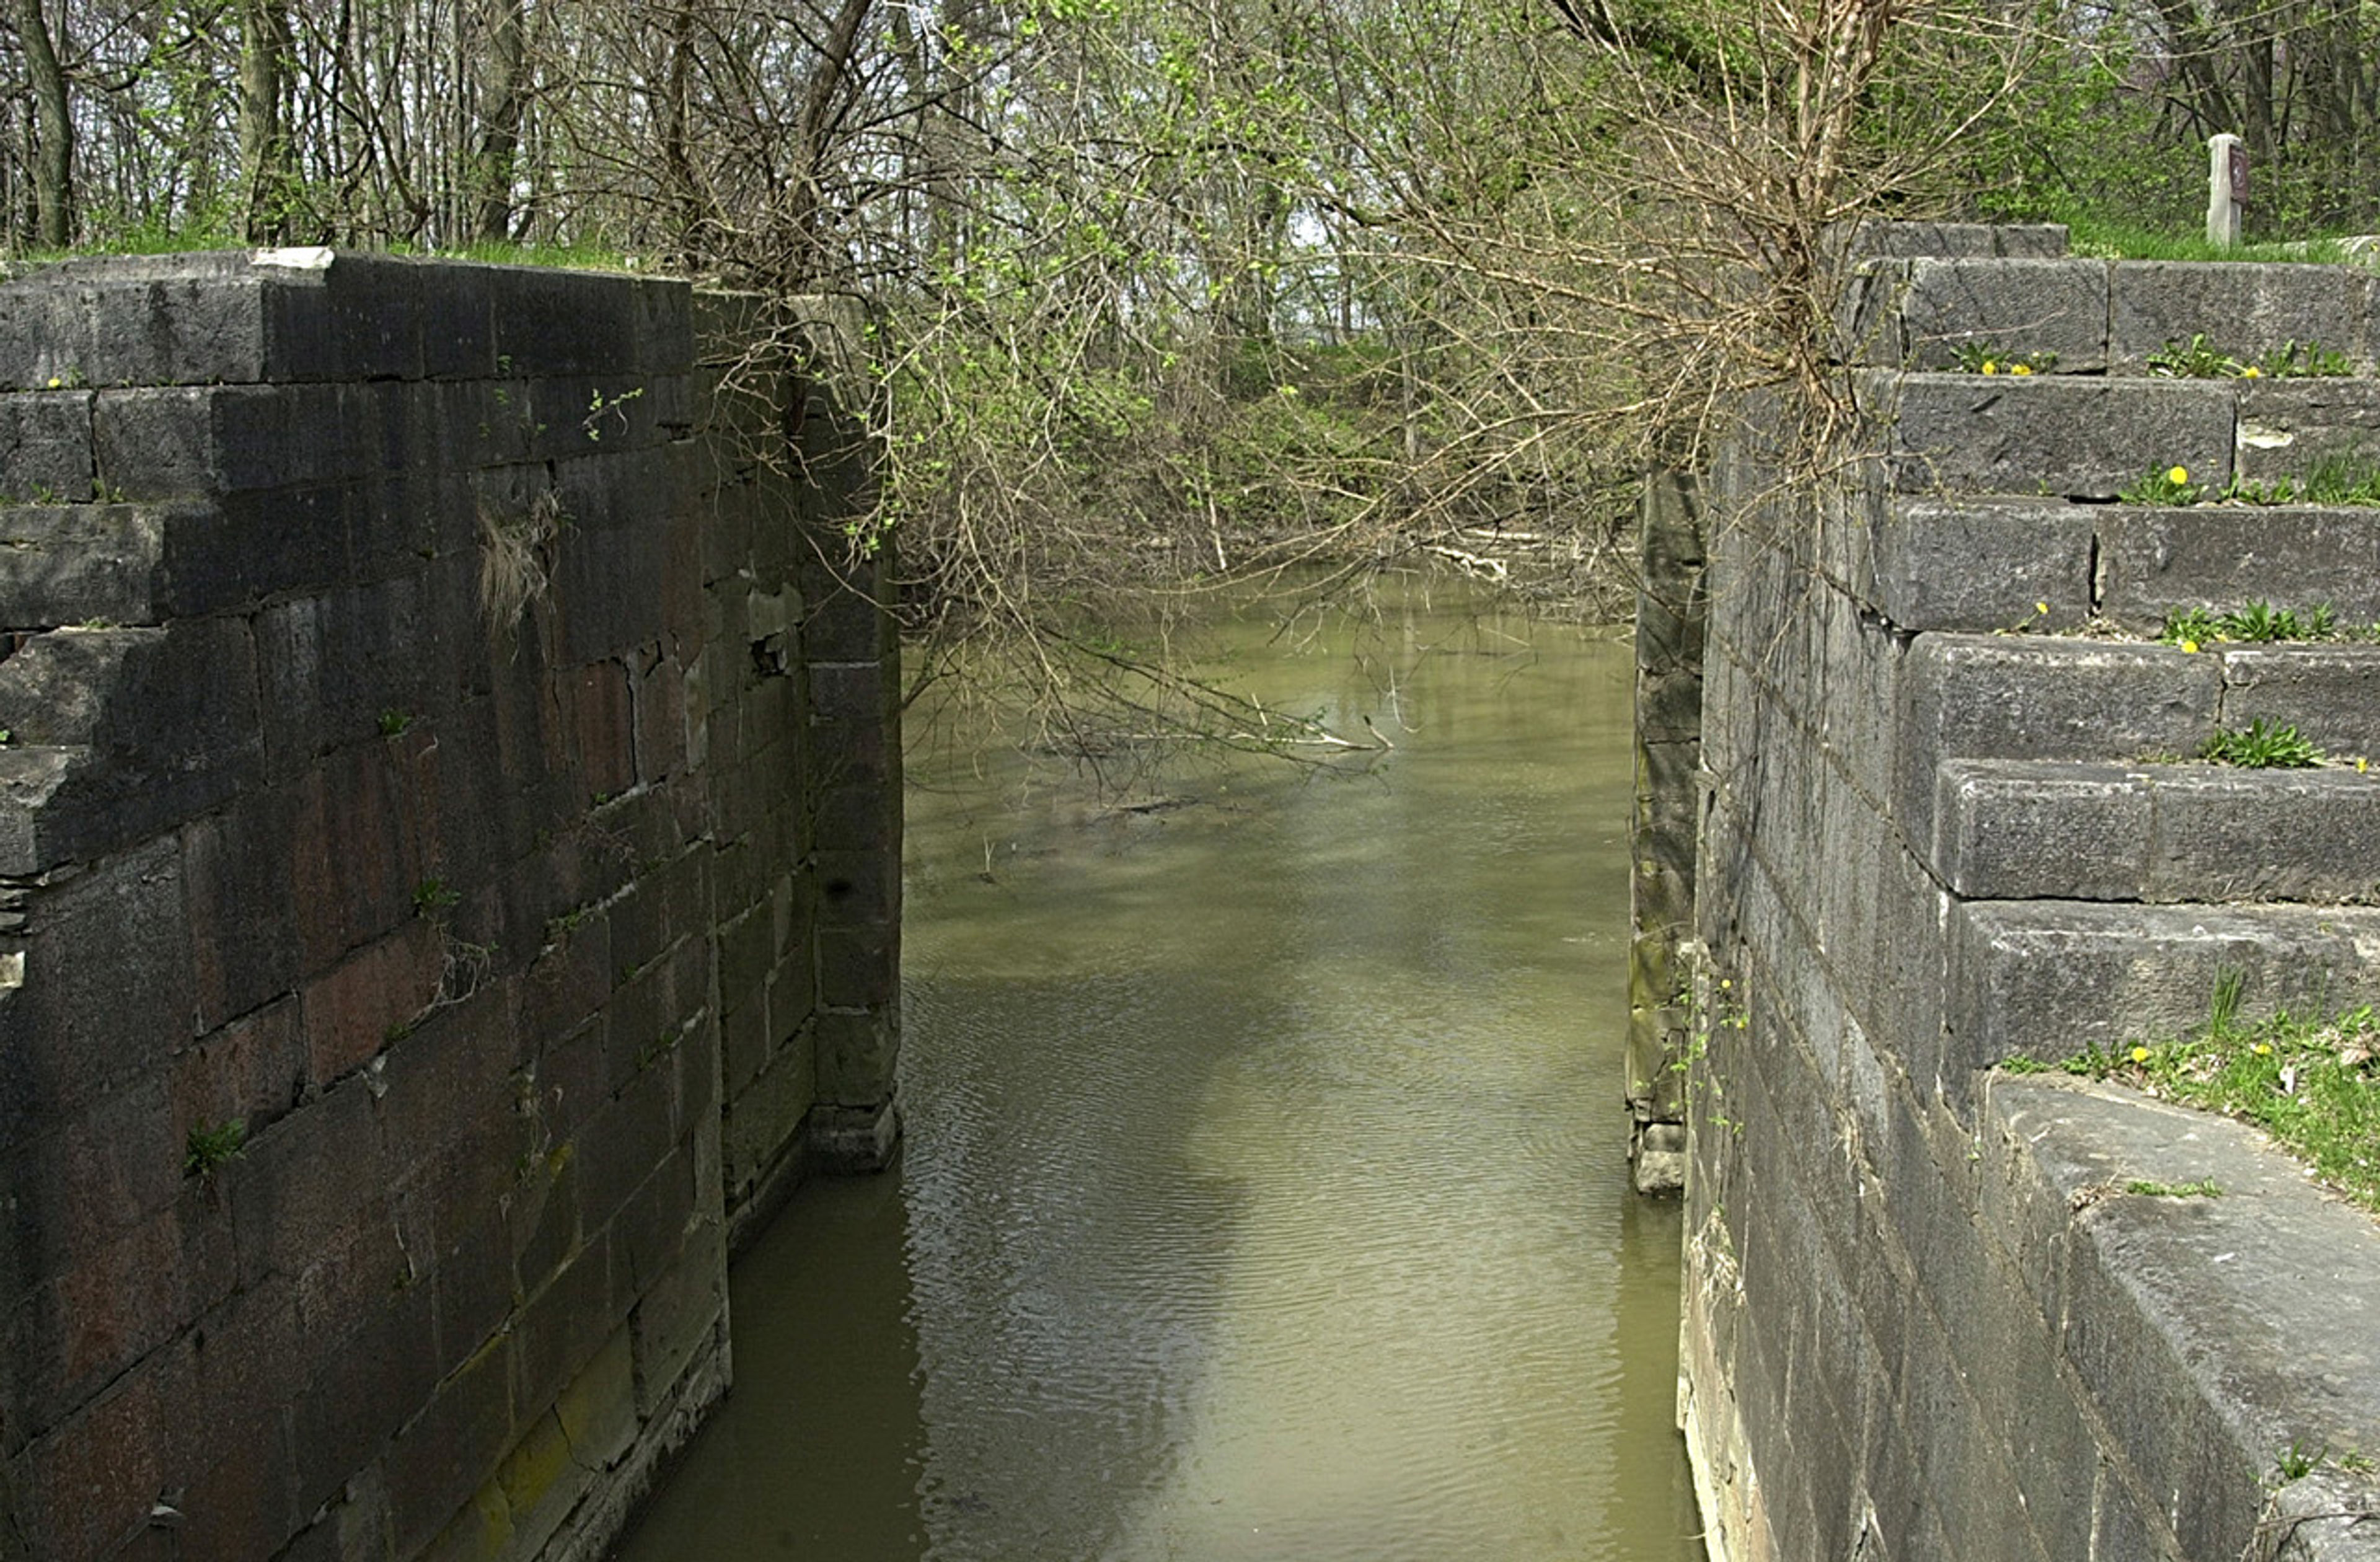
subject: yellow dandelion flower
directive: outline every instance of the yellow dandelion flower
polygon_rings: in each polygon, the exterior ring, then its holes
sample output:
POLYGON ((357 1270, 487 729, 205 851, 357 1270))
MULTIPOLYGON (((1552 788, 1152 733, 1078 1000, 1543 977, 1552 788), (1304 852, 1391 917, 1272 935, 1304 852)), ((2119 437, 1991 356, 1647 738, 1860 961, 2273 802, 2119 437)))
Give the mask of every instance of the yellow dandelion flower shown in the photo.
POLYGON ((1994 375, 1998 373, 1998 366, 1995 360, 1986 360, 1983 364, 1980 372, 1985 375, 1994 375))
POLYGON ((2359 774, 2365 774, 2368 769, 2368 760, 2364 757, 2359 756, 2356 761, 2356 769, 2359 774))
POLYGON ((2046 616, 2049 610, 2048 605, 2045 601, 2036 601, 2036 616, 2046 616))
POLYGON ((2151 1056, 2149 1050, 2144 1046, 2136 1045, 2131 1051, 2131 1056, 2132 1061, 2137 1064, 2146 1063, 2151 1056))
POLYGON ((2190 480, 2188 469, 2180 464, 2170 468, 2167 475, 2168 482, 2178 487, 2187 484, 2190 480))
POLYGON ((2260 1056, 2270 1055, 2273 1049, 2269 1043, 2260 1042, 2253 1044, 2252 1050, 2253 1054, 2260 1056))
POLYGON ((2010 372, 2013 375, 2022 376, 2031 375, 2034 372, 2030 365, 2020 362, 2011 366, 2010 372))
POLYGON ((2200 649, 2199 643, 2192 640, 2186 639, 2180 641, 2180 649, 2186 653, 2196 653, 2200 649))
POLYGON ((2243 369, 2241 372, 2241 378, 2261 378, 2260 369, 2256 366, 2251 365, 2243 369))
POLYGON ((47 382, 48 388, 55 390, 62 387, 62 379, 58 376, 51 376, 47 382))

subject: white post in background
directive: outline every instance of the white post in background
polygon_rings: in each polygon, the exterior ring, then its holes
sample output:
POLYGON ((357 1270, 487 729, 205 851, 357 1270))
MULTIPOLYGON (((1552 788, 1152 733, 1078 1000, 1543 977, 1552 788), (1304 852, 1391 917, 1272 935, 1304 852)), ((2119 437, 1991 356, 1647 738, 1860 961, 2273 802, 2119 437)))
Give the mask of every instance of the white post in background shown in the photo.
POLYGON ((2205 231, 2210 243, 2226 248, 2236 246, 2240 239, 2242 210, 2248 200, 2248 171, 2246 149, 2239 137, 2226 133, 2210 137, 2210 195, 2205 231))

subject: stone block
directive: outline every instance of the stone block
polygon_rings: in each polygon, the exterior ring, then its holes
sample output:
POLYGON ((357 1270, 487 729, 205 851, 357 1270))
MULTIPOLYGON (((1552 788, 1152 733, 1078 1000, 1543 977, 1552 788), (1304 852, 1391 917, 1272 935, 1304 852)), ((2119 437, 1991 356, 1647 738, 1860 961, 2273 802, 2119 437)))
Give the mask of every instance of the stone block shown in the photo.
POLYGON ((504 993, 490 992, 420 1017, 370 1073, 333 1092, 334 1096, 359 1089, 373 1101, 372 1117, 387 1180, 428 1194, 435 1208, 457 1214, 493 1205, 507 1194, 529 1158, 548 1149, 540 1115, 551 1109, 550 1087, 520 1066, 505 1026, 504 993))
POLYGON ((2285 1007, 2302 1012, 2380 997, 2380 962, 2365 951, 2380 951, 2380 913, 2342 908, 2153 906, 2056 901, 1960 902, 1951 912, 1948 996, 1954 1066, 1961 1070, 1986 1068, 2015 1055, 2051 1062, 2092 1047, 2113 1048, 2146 1037, 2180 1034, 2204 1023, 2217 981, 2235 972, 2241 981, 2242 1013, 2252 1016, 2285 1007))
MULTIPOLYGON (((2122 262, 2111 266, 2110 350, 2113 370, 2119 373, 2143 373, 2149 357, 2169 345, 2185 348, 2200 335, 2213 349, 2253 364, 2292 342, 2360 355, 2362 350, 2363 282, 2351 267, 2317 264, 2242 264, 2220 262, 2122 262)), ((2367 372, 2373 365, 2367 359, 2357 367, 2367 372)))
POLYGON ((806 1164, 821 1173, 833 1176, 870 1174, 884 1170, 891 1165, 904 1129, 896 1102, 889 1100, 875 1105, 856 1106, 822 1103, 814 1108, 807 1124, 806 1164))
POLYGON ((2138 633, 2156 634, 2175 609, 2203 608, 2228 613, 2259 603, 2300 612, 2326 605, 2348 626, 2380 621, 2380 512, 2351 508, 2204 506, 2180 508, 2119 506, 2101 511, 2098 523, 2101 611, 2111 622, 2138 633))
POLYGON ((254 649, 245 625, 232 619, 177 622, 164 629, 94 628, 62 628, 36 637, 0 665, 0 720, 17 742, 88 746, 101 752, 122 788, 149 787, 156 796, 145 808, 135 805, 134 826, 150 828, 192 817, 201 799, 210 804, 227 797, 237 783, 250 778, 259 758, 254 649))
POLYGON ((609 1232, 590 1231, 588 1241, 544 1286, 516 1310, 511 1324, 515 1344, 515 1401, 525 1418, 550 1409, 565 1388, 592 1360, 620 1321, 613 1308, 613 1276, 609 1232))
POLYGON ((660 280, 540 267, 492 267, 488 268, 494 311, 498 372, 531 376, 681 370, 692 358, 686 285, 660 280))
POLYGON ((1903 665, 1896 811, 1909 840, 1921 848, 1930 838, 1938 764, 1963 758, 2128 761, 2148 753, 2192 752, 2214 728, 2223 705, 2223 669, 2213 658, 2190 654, 2176 647, 2061 640, 1944 634, 1919 637, 1903 665))
POLYGON ((2158 770, 2154 782, 2155 834, 2144 898, 2178 901, 2265 900, 2364 901, 2380 895, 2380 788, 2367 776, 2346 770, 2261 771, 2191 766, 2158 770))
POLYGON ((2221 719, 2228 727, 2245 728, 2259 719, 2272 725, 2291 725, 2317 748, 2335 757, 2380 756, 2380 651, 2362 645, 2280 645, 2223 648, 2221 659, 2225 686, 2221 719))
MULTIPOLYGON (((600 1472, 577 1462, 558 1417, 550 1411, 530 1423, 499 1467, 493 1483, 504 1513, 504 1556, 539 1557, 568 1514, 594 1483, 600 1472)), ((485 1487, 474 1507, 489 1505, 485 1487)))
POLYGON ((2082 506, 2054 500, 1983 496, 1955 500, 1901 499, 1891 506, 1874 535, 1874 607, 1896 627, 1907 630, 1989 632, 2021 628, 2054 632, 2079 628, 2093 616, 2095 530, 2105 506, 2082 506))
POLYGON ((255 382, 266 373, 261 289, 244 255, 216 254, 173 257, 85 258, 49 267, 0 287, 0 385, 19 389, 62 384, 152 384, 255 382))
POLYGON ((383 744, 376 742, 327 756, 301 775, 293 788, 291 849, 285 860, 297 913, 303 968, 309 974, 325 972, 350 951, 402 929, 409 921, 429 920, 454 930, 468 883, 435 869, 427 834, 434 799, 423 799, 383 744))
POLYGON ((82 503, 112 492, 94 487, 92 397, 83 391, 31 391, 0 394, 0 500, 52 505, 82 503))
POLYGON ((636 1362, 637 1409, 639 1418, 650 1418, 663 1406, 682 1378, 725 1351, 728 1300, 723 1228, 715 1217, 699 1221, 689 1229, 684 1259, 637 1300, 630 1321, 636 1362))
POLYGON ((250 792, 220 812, 193 822, 182 830, 184 881, 200 1030, 212 1030, 296 987, 301 973, 295 906, 284 855, 293 836, 291 795, 276 789, 250 792))
POLYGON ((624 1321, 584 1372, 571 1383, 556 1402, 555 1414, 575 1458, 592 1470, 609 1470, 617 1464, 633 1445, 638 1431, 632 1330, 624 1321))
POLYGON ((674 1077, 662 1064, 664 1054, 655 1048, 645 1066, 595 1114, 573 1143, 578 1173, 581 1217, 589 1233, 606 1224, 656 1169, 669 1162, 678 1143, 673 1118, 674 1077))
POLYGON ((642 1295, 683 1259, 688 1231, 697 1225, 697 1215, 716 1203, 721 1191, 715 1184, 698 1188, 692 1174, 695 1156, 682 1144, 646 1178, 612 1216, 611 1226, 614 1294, 631 1298, 642 1295))
POLYGON ((32 1436, 19 1457, 33 1500, 30 1513, 36 1554, 79 1557, 111 1555, 144 1531, 158 1494, 168 1484, 166 1452, 188 1392, 189 1373, 186 1353, 171 1350, 154 1353, 69 1420, 32 1436))
POLYGON ((342 424, 337 388, 248 386, 146 387, 97 393, 91 419, 95 480, 107 496, 136 500, 207 497, 243 488, 270 488, 348 478, 370 470, 342 424))
POLYGON ((2329 463, 2344 466, 2352 479, 2366 476, 2380 460, 2380 384, 2372 380, 2324 378, 2238 382, 2237 464, 2241 479, 2264 482, 2311 477, 2329 463))
POLYGON ((892 1097, 892 1063, 900 1053, 900 1027, 891 1015, 875 1008, 856 1015, 832 1008, 819 1011, 819 1100, 843 1107, 875 1107, 892 1097))
POLYGON ((2249 1554, 2259 1562, 2380 1562, 2380 1530, 2372 1518, 2380 1512, 2380 1485, 2365 1475, 2325 1468, 2284 1485, 2272 1495, 2265 1521, 2258 1527, 2258 1549, 2249 1554))
POLYGON ((723 1151, 729 1202, 739 1202, 764 1183, 774 1168, 790 1154, 800 1153, 804 1125, 820 1095, 813 1055, 800 1046, 778 1049, 757 1076, 735 1093, 726 1109, 723 1151))
POLYGON ((2104 1086, 2047 1079, 2004 1082, 1995 1099, 2052 1180, 2082 1212, 2074 1217, 2074 1286, 2066 1304, 2065 1347, 2075 1372, 2105 1414, 2125 1462, 2150 1492, 2176 1494, 2170 1512, 2182 1556, 2241 1555, 2264 1504, 2259 1479, 2301 1427, 2316 1423, 2361 1439, 2380 1422, 2380 1402, 2368 1375, 2343 1363, 2374 1360, 2380 1345, 2369 1311, 2350 1300, 2372 1283, 2375 1258, 2365 1220, 2310 1186, 2300 1168, 2243 1126, 2104 1086), (2175 1185, 2209 1178, 2225 1190, 2219 1199, 2184 1199, 2128 1192, 2132 1180, 2175 1185))
MULTIPOLYGON (((364 1081, 356 1080, 286 1117, 248 1143, 241 1157, 221 1175, 231 1185, 243 1280, 251 1284, 302 1275, 356 1228, 373 1226, 384 1236, 393 1229, 386 1216, 386 1192, 337 1173, 353 1165, 374 1136, 370 1093, 364 1081)), ((392 1275, 374 1276, 377 1288, 385 1290, 392 1275)), ((392 1239, 389 1251, 392 1262, 398 1256, 392 1239)))
POLYGON ((862 1008, 889 1005, 898 992, 898 930, 888 922, 856 927, 825 927, 817 934, 820 1001, 832 1007, 862 1008))
POLYGON ((1911 262, 1908 259, 1872 259, 1856 262, 1844 278, 1832 317, 1839 323, 1832 352, 1840 362, 1895 369, 1905 362, 1908 350, 1899 308, 1908 289, 1911 262))
POLYGON ((172 1079, 172 1143, 186 1143, 191 1129, 240 1119, 250 1134, 260 1133, 305 1099, 309 1076, 307 1040, 298 999, 284 996, 213 1031, 176 1059, 172 1079))
POLYGON ((2232 391, 2228 384, 2043 376, 2014 378, 1950 373, 1869 376, 1863 385, 1862 406, 1886 424, 1888 470, 1898 492, 1930 494, 1992 493, 2105 500, 2150 473, 2182 464, 2199 482, 2219 489, 2231 480, 2235 430, 2232 391))
POLYGON ((382 1463, 397 1556, 407 1556, 420 1553, 476 1492, 516 1440, 512 1385, 513 1341, 501 1336, 443 1382, 425 1408, 391 1446, 382 1463))
POLYGON ((1948 222, 1863 220, 1848 246, 1852 257, 2053 258, 2066 253, 2068 229, 2062 224, 1995 224, 1948 222))
POLYGON ((438 1380, 432 1294, 429 1287, 406 1281, 398 1289, 386 1291, 358 1325, 343 1333, 326 1333, 309 1341, 306 1382, 290 1407, 297 1483, 290 1498, 297 1512, 310 1514, 332 1501, 433 1395, 438 1380))
POLYGON ((824 927, 856 927, 887 924, 899 915, 898 848, 847 848, 841 842, 822 846, 816 855, 820 898, 819 921, 824 927))
MULTIPOLYGON (((168 1348, 197 1319, 228 1297, 237 1279, 229 1233, 194 1188, 145 1213, 134 1208, 91 1209, 98 1200, 85 1188, 60 1198, 38 1170, 16 1181, 19 1197, 38 1200, 58 1250, 28 1282, 0 1324, 6 1365, 0 1377, 26 1428, 54 1426, 152 1352, 168 1348)), ((129 1170, 170 1173, 180 1165, 181 1145, 151 1143, 156 1135, 140 1135, 146 1166, 106 1165, 101 1156, 74 1156, 86 1170, 97 1160, 110 1185, 122 1186, 129 1170)), ((75 1131, 106 1131, 116 1125, 107 1114, 94 1114, 75 1131)))
POLYGON ((88 802, 86 778, 94 766, 88 748, 31 748, 18 746, 0 749, 0 875, 29 880, 81 856, 99 855, 99 849, 85 849, 85 842, 103 842, 109 830, 104 805, 88 802))
POLYGON ((192 1039, 196 985, 190 966, 179 842, 168 837, 122 854, 41 894, 38 918, 25 938, 23 981, 0 1006, 0 1054, 12 1089, 0 1093, 0 1143, 29 1142, 42 1126, 60 1123, 135 1080, 160 1076, 192 1039))
POLYGON ((2064 762, 1948 761, 1940 766, 1930 863, 1935 873, 1962 897, 1987 899, 2054 898, 2115 900, 2144 899, 2155 860, 2156 802, 2164 794, 2140 768, 2064 762))
POLYGON ((0 506, 0 599, 7 602, 7 627, 21 631, 100 621, 133 625, 156 624, 168 531, 196 522, 205 512, 197 506, 76 505, 0 506))
POLYGON ((1905 348, 1912 367, 1934 369, 1955 367, 1961 347, 2021 353, 2055 352, 2058 373, 2095 372, 2107 367, 2108 345, 2108 262, 2089 259, 1917 259, 1911 262, 1900 310, 1905 348))
POLYGON ((566 663, 589 664, 658 642, 662 632, 662 610, 667 533, 657 524, 618 526, 600 531, 573 528, 565 532, 559 547, 553 580, 565 630, 560 654, 566 663))

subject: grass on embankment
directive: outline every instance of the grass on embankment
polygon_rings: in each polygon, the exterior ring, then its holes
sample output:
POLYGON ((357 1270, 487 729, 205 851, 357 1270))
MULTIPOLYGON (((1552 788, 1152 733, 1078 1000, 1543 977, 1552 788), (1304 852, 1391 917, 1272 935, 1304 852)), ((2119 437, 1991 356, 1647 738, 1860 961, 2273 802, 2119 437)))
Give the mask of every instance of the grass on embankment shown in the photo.
MULTIPOLYGON (((518 244, 491 241, 434 250, 404 244, 333 244, 332 248, 353 253, 379 252, 428 258, 563 269, 649 273, 653 269, 618 250, 596 244, 518 244)), ((257 249, 261 247, 227 233, 206 231, 160 232, 143 229, 109 235, 66 250, 29 250, 0 259, 0 264, 20 272, 57 262, 101 256, 139 257, 257 249)))
POLYGON ((2257 1126, 2355 1202, 2380 1214, 2380 1018, 2369 1005, 2324 1021, 2280 1015, 2252 1022, 2237 1018, 2240 983, 2234 977, 2220 984, 2208 1025, 2192 1036, 2080 1054, 2060 1065, 2070 1074, 2123 1083, 2167 1100, 2227 1115, 2257 1126))
POLYGON ((2328 237, 2292 241, 2245 243, 2227 249, 2210 242, 2201 234, 2177 233, 2079 214, 2067 220, 2070 253, 2083 258, 2156 261, 2214 261, 2256 262, 2340 263, 2350 259, 2338 238, 2328 237))

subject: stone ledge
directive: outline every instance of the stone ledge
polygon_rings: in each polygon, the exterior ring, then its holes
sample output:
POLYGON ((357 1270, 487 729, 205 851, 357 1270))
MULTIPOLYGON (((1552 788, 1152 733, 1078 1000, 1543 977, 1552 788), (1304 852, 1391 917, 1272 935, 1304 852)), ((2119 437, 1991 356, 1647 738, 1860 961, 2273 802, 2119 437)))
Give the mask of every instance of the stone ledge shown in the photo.
POLYGON ((2301 611, 2327 604, 2344 625, 2380 621, 2380 508, 2312 506, 2152 507, 2096 507, 2100 614, 2121 628, 2149 634, 2159 632, 2169 611, 2192 607, 2228 612, 2257 602, 2301 611))
POLYGON ((2380 890, 2380 779, 2344 769, 2259 770, 2197 764, 2143 764, 1974 760, 1945 762, 1939 774, 1932 867, 1957 894, 1976 899, 2044 898, 2144 901, 2365 900, 2380 890))
POLYGON ((2243 1014, 2340 1006, 2380 998, 2380 909, 2287 905, 2235 907, 2182 904, 2163 906, 2067 900, 1954 901, 1947 932, 1946 1073, 1986 1068, 2018 1055, 2051 1062, 2094 1045, 2113 1046, 2146 1034, 2180 1032, 2204 1022, 2216 980, 2234 973, 2240 979, 2243 1014))
POLYGON ((1881 422, 1888 482, 1900 492, 2012 494, 2106 500, 2154 471, 2180 463, 2204 483, 2219 489, 2230 481, 2235 445, 2235 395, 2230 383, 1870 372, 1858 387, 1862 408, 1881 422))
MULTIPOLYGON (((2262 1527, 2279 1454, 2289 1448, 2380 1449, 2380 1223, 2311 1182, 2303 1168, 2247 1126, 2107 1086, 2057 1077, 1993 1078, 1985 1129, 2015 1197, 1985 1207, 1986 1226, 2010 1252, 2043 1255, 2047 1266, 2030 1272, 2064 1356, 2112 1439, 2103 1450, 2152 1510, 2172 1518, 2186 1556, 2273 1557, 2286 1542, 2304 1559, 2368 1557, 2368 1534, 2338 1539, 2311 1528, 2262 1527), (2178 1198, 2124 1192, 2131 1180, 2180 1184, 2210 1178, 2224 1190, 2219 1198, 2178 1198)), ((2329 1495, 2368 1500, 2369 1481, 2361 1491, 2329 1495)))
POLYGON ((2357 268, 2334 264, 2147 261, 2111 262, 2108 355, 2115 372, 2144 372, 2149 358, 2170 343, 2183 347, 2201 335, 2215 350, 2252 363, 2295 342, 2347 354, 2361 372, 2373 367, 2366 332, 2373 277, 2357 268))

